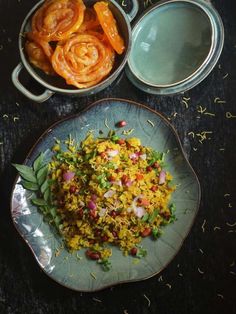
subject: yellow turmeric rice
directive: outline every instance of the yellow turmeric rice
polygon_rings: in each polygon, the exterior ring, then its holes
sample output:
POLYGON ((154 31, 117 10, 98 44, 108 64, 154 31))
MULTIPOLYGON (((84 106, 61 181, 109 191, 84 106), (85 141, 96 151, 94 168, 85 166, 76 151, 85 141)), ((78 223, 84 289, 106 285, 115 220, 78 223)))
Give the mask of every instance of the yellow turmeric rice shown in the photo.
POLYGON ((87 248, 86 254, 88 258, 96 260, 105 261, 112 255, 112 245, 118 246, 124 255, 131 255, 139 257, 145 254, 140 245, 143 237, 158 238, 161 232, 160 227, 173 221, 174 216, 173 212, 174 206, 169 204, 171 194, 175 188, 171 185, 172 177, 169 172, 164 170, 163 153, 156 152, 152 148, 143 146, 138 138, 121 138, 112 132, 108 137, 95 139, 91 131, 80 145, 72 140, 67 141, 68 150, 63 151, 60 144, 56 144, 53 149, 54 155, 49 165, 49 174, 51 181, 51 196, 61 220, 60 230, 70 251, 87 248))

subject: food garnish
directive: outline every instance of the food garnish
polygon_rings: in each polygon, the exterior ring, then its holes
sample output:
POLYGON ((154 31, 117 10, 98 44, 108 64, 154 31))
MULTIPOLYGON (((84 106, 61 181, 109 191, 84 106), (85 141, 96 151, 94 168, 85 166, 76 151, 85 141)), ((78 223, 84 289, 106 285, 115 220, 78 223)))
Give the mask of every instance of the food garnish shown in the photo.
POLYGON ((45 153, 41 153, 31 167, 23 165, 14 164, 21 177, 21 183, 24 188, 32 191, 36 194, 31 200, 42 212, 49 222, 55 226, 62 237, 68 249, 73 252, 84 249, 86 257, 99 263, 104 271, 108 271, 111 267, 109 259, 112 254, 112 245, 119 247, 123 254, 132 256, 136 258, 144 258, 148 252, 140 245, 143 238, 149 237, 154 240, 158 239, 162 232, 161 227, 175 221, 175 204, 169 204, 171 195, 175 188, 171 185, 172 177, 168 171, 164 169, 164 154, 142 145, 137 137, 122 138, 111 129, 107 137, 94 137, 90 131, 84 141, 77 143, 71 138, 65 141, 56 141, 57 150, 53 147, 53 156, 49 162, 45 162, 45 153), (67 149, 63 148, 66 143, 67 149))

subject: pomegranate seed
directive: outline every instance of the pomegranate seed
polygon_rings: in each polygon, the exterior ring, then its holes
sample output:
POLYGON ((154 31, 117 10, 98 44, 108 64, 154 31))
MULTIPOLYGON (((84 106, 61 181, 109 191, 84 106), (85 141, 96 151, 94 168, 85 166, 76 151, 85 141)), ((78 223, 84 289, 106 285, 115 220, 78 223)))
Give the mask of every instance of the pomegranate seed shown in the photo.
POLYGON ((136 180, 142 180, 144 176, 143 175, 138 173, 137 175, 136 173, 136 180))
POLYGON ((125 140, 123 139, 119 139, 117 142, 117 144, 121 145, 125 144, 125 140))
POLYGON ((93 260, 97 260, 101 258, 101 254, 100 252, 90 251, 92 250, 87 250, 86 252, 86 256, 89 258, 93 260))
POLYGON ((101 230, 97 229, 97 231, 96 229, 94 233, 96 237, 99 237, 101 234, 101 230))
POLYGON ((136 247, 134 247, 130 250, 130 254, 133 256, 136 256, 137 252, 138 251, 136 247))
POLYGON ((145 237, 149 236, 151 232, 151 228, 145 228, 143 232, 141 232, 141 236, 144 237, 145 237))
POLYGON ((109 236, 105 235, 101 237, 102 242, 107 242, 109 238, 107 237, 109 236))
POLYGON ((159 189, 158 188, 157 186, 153 186, 149 189, 153 192, 155 192, 159 189))
POLYGON ((158 169, 160 165, 159 164, 158 162, 154 162, 152 166, 154 168, 158 169))
POLYGON ((123 127, 127 125, 127 122, 124 120, 120 121, 117 123, 118 128, 119 127, 123 127))
POLYGON ((121 179, 121 180, 123 184, 127 183, 128 179, 128 176, 127 175, 123 175, 121 179))
POLYGON ((96 209, 92 209, 94 210, 90 210, 89 215, 91 216, 89 217, 93 219, 97 217, 97 213, 96 209))
POLYGON ((116 231, 112 231, 113 236, 116 238, 118 237, 118 235, 116 231))
POLYGON ((79 209, 78 214, 79 218, 82 218, 83 216, 83 209, 79 209))
POLYGON ((151 166, 147 166, 146 169, 147 172, 151 172, 152 171, 152 167, 151 166))
POLYGON ((112 210, 110 214, 111 217, 114 218, 118 215, 117 214, 115 210, 112 210))
POLYGON ((108 180, 109 180, 109 182, 115 181, 117 179, 113 176, 110 176, 108 180))
POLYGON ((76 192, 76 187, 75 186, 71 186, 69 190, 71 192, 69 193, 73 193, 72 194, 76 192))
POLYGON ((105 152, 101 152, 100 155, 103 159, 104 158, 106 157, 106 153, 105 152))

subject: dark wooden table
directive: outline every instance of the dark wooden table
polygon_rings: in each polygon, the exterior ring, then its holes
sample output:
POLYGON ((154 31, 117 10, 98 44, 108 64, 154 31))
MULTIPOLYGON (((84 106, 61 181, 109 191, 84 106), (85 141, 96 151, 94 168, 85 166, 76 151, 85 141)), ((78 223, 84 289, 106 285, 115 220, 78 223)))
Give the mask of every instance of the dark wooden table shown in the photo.
MULTIPOLYGON (((236 13, 234 0, 215 0, 214 4, 223 18, 226 36, 224 49, 219 62, 211 74, 201 84, 185 94, 172 97, 162 97, 149 95, 138 90, 128 81, 124 73, 117 82, 102 92, 94 96, 81 98, 56 95, 43 104, 33 103, 20 94, 11 83, 11 72, 19 61, 19 54, 17 45, 19 28, 26 14, 36 1, 24 0, 0 0, 0 183, 0 313, 44 314, 49 313, 169 313, 236 313, 236 187, 236 106, 235 101, 236 79, 236 13), (77 293, 66 289, 53 282, 38 267, 30 251, 13 227, 10 216, 10 194, 16 173, 11 165, 12 161, 22 163, 29 149, 43 131, 60 118, 79 112, 89 104, 104 97, 123 97, 143 103, 159 111, 168 117, 177 130, 187 155, 200 180, 202 191, 201 206, 195 223, 181 250, 173 261, 161 274, 143 282, 121 285, 96 293, 77 293), (207 139, 200 143, 198 133, 209 131, 207 139), (182 102, 183 96, 189 98, 188 107, 182 102), (201 106, 206 109, 204 113, 198 112, 201 106), (228 118, 229 112, 235 117, 228 118)), ((24 73, 23 78, 27 86, 37 93, 42 89, 24 73)))

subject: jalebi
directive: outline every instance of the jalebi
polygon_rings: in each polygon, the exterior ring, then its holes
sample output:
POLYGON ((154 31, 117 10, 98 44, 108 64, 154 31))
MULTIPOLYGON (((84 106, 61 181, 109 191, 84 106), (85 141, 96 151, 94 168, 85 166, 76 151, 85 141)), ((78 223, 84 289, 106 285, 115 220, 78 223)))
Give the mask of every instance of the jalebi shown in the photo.
POLYGON ((32 41, 27 41, 25 45, 25 48, 30 62, 36 67, 42 70, 47 74, 51 75, 55 74, 55 73, 52 67, 51 63, 48 58, 41 46, 37 43, 32 41))
POLYGON ((103 30, 105 33, 110 43, 114 49, 118 54, 122 54, 125 48, 124 42, 123 38, 119 35, 117 26, 116 21, 111 11, 110 10, 107 2, 100 1, 100 2, 95 3, 94 8, 97 14, 98 18, 103 30))
POLYGON ((35 36, 48 42, 51 41, 57 41, 65 39, 78 30, 82 23, 83 22, 85 7, 82 0, 47 0, 44 4, 39 10, 37 10, 32 19, 32 31, 35 36))
POLYGON ((25 45, 25 49, 31 63, 42 70, 47 74, 57 74, 65 79, 68 85, 73 85, 78 88, 86 88, 94 86, 105 78, 111 71, 114 65, 115 57, 115 50, 118 54, 122 54, 125 48, 124 41, 118 32, 116 21, 106 2, 98 2, 92 7, 86 8, 82 0, 47 0, 35 13, 32 18, 31 25, 31 30, 26 34, 27 40, 25 45))
POLYGON ((111 46, 100 40, 101 33, 96 36, 94 31, 93 35, 87 33, 81 34, 76 34, 66 41, 58 44, 52 58, 52 65, 56 73, 63 77, 69 85, 73 85, 79 88, 86 88, 94 85, 101 81, 105 77, 107 76, 112 69, 114 62, 114 51, 111 46))

